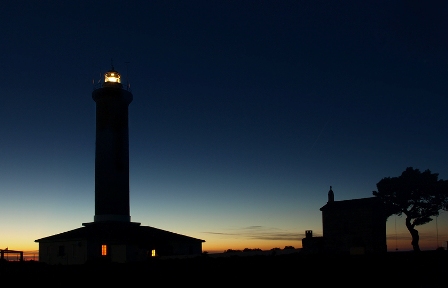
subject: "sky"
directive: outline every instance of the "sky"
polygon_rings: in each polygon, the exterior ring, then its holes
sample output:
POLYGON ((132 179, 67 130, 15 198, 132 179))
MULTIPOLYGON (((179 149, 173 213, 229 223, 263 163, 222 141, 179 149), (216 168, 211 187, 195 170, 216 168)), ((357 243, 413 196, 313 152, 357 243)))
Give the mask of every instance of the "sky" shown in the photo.
MULTIPOLYGON (((440 179, 448 179, 448 96, 448 4, 440 1, 207 1, 40 1, 4 0, 1 11, 0 77, 2 84, 0 103, 0 218, 0 248, 37 252, 38 244, 34 240, 74 229, 94 220, 95 104, 92 98, 93 86, 112 65, 130 85, 134 98, 129 107, 130 195, 131 221, 205 240, 203 251, 214 253, 230 249, 300 247, 306 230, 313 230, 313 236, 322 236, 321 207, 326 204, 328 189, 332 186, 336 201, 370 197, 381 178, 399 176, 408 166, 437 173, 440 179)), ((431 250, 446 245, 448 238, 448 212, 442 212, 437 219, 419 228, 421 248, 431 250)), ((404 226, 404 217, 392 216, 387 221, 388 250, 412 250, 410 234, 404 226)))

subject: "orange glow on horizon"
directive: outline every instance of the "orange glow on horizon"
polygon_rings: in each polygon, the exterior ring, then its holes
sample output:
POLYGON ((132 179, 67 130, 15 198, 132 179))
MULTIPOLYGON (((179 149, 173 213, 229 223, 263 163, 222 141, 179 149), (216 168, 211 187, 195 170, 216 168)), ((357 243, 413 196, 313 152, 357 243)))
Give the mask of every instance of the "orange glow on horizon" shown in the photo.
POLYGON ((274 241, 246 240, 242 241, 239 239, 226 239, 226 240, 215 242, 212 244, 209 242, 204 242, 202 250, 212 254, 217 253, 222 253, 228 249, 235 250, 244 250, 245 248, 254 249, 260 249, 266 251, 276 248, 284 249, 287 246, 291 246, 297 249, 302 248, 301 239, 296 241, 280 241, 282 240, 274 241))

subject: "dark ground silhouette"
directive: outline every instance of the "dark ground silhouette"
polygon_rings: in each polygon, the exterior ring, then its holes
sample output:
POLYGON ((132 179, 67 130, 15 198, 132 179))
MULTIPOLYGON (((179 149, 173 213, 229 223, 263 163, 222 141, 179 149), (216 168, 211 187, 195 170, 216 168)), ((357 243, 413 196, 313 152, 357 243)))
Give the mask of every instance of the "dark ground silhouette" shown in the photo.
POLYGON ((151 259, 144 263, 130 263, 126 264, 110 263, 92 263, 71 266, 53 265, 30 261, 21 262, 6 262, 0 263, 0 275, 17 281, 24 284, 36 284, 43 283, 47 286, 87 286, 92 281, 99 281, 105 284, 116 284, 120 281, 126 281, 128 287, 143 286, 150 286, 156 283, 162 283, 168 285, 180 284, 207 287, 223 284, 245 284, 265 286, 270 285, 293 286, 298 287, 315 286, 319 287, 339 285, 346 287, 448 287, 448 251, 425 251, 420 253, 408 252, 398 252, 377 256, 362 255, 358 256, 340 255, 306 255, 298 253, 273 256, 268 255, 250 256, 212 257, 207 255, 186 259, 151 259))

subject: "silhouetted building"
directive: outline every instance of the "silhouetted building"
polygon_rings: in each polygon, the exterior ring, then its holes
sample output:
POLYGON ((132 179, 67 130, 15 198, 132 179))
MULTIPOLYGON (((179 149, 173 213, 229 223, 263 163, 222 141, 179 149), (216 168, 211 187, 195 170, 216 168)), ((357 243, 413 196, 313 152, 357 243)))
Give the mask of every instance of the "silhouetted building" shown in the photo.
POLYGON ((374 197, 339 201, 334 201, 334 193, 330 185, 330 190, 328 193, 328 200, 327 204, 320 208, 322 212, 323 237, 313 237, 310 230, 306 231, 306 236, 302 241, 302 246, 304 251, 313 252, 345 253, 356 254, 372 254, 383 253, 387 251, 386 240, 386 218, 383 204, 378 197, 374 197))
POLYGON ((305 238, 302 239, 302 252, 311 253, 322 253, 324 248, 324 238, 322 237, 313 237, 313 235, 312 230, 306 230, 305 233, 305 238))
POLYGON ((5 249, 0 249, 0 260, 3 261, 5 260, 5 254, 8 255, 12 254, 16 256, 17 260, 22 261, 23 261, 23 251, 14 250, 10 250, 7 248, 5 249))
POLYGON ((95 209, 94 222, 88 223, 82 223, 83 227, 36 240, 39 244, 39 261, 51 264, 82 264, 88 261, 103 260, 118 262, 142 261, 153 256, 194 255, 201 254, 203 240, 147 226, 140 226, 140 223, 131 222, 129 199, 129 148, 128 125, 128 106, 133 99, 132 93, 122 88, 120 74, 112 68, 110 71, 106 72, 104 82, 101 88, 95 89, 91 95, 96 104, 96 131, 95 154, 95 209))

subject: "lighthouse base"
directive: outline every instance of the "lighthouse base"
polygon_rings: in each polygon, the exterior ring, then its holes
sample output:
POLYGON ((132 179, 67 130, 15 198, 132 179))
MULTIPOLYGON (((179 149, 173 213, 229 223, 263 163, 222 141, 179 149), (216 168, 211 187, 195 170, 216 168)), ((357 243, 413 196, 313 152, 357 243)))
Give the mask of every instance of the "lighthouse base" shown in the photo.
POLYGON ((116 222, 131 222, 131 216, 125 215, 121 215, 108 214, 104 215, 94 215, 94 222, 103 222, 107 221, 107 222, 111 221, 116 222))

